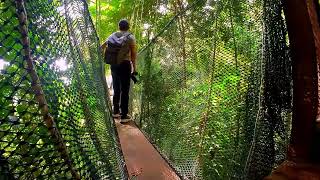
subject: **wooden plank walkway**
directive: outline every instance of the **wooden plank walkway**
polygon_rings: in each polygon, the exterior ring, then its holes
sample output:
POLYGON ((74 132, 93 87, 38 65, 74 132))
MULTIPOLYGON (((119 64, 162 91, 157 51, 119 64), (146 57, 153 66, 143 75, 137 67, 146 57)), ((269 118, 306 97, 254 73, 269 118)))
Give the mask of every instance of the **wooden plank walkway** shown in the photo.
POLYGON ((116 118, 116 125, 118 132, 121 146, 126 163, 130 179, 141 180, 178 180, 180 179, 172 169, 166 162, 152 145, 146 138, 142 132, 137 128, 134 122, 130 122, 122 124, 116 118))

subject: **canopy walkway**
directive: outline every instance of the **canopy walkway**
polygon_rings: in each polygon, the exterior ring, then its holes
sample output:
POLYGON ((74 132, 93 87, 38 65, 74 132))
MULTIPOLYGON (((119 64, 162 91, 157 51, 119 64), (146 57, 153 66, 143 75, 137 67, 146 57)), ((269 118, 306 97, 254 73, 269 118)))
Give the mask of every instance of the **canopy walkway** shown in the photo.
MULTIPOLYGON (((281 1, 267 0, 222 0, 218 1, 194 0, 177 6, 177 13, 169 15, 164 26, 153 31, 147 26, 141 34, 136 34, 137 39, 143 39, 138 58, 139 83, 132 86, 130 94, 130 111, 135 121, 123 126, 111 117, 112 107, 98 35, 85 0, 0 0, 0 179, 192 179, 262 179, 274 171, 274 178, 320 179, 319 100, 318 80, 320 57, 319 1, 285 0, 281 1), (289 172, 285 177, 282 171, 289 172)), ((133 22, 142 25, 139 21, 140 16, 137 12, 133 22)))

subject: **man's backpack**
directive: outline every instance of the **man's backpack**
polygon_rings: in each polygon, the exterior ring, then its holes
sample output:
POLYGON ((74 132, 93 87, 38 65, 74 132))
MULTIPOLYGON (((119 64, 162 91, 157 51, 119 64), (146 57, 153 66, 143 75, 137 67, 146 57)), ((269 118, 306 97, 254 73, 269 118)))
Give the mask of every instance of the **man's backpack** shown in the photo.
POLYGON ((127 43, 129 39, 128 37, 132 34, 128 33, 130 34, 125 35, 124 40, 121 44, 116 42, 112 42, 108 40, 107 43, 107 47, 105 51, 105 63, 108 64, 119 64, 124 60, 123 58, 123 54, 128 53, 129 49, 127 48, 129 48, 127 44, 127 43), (126 48, 128 49, 125 49, 126 48))

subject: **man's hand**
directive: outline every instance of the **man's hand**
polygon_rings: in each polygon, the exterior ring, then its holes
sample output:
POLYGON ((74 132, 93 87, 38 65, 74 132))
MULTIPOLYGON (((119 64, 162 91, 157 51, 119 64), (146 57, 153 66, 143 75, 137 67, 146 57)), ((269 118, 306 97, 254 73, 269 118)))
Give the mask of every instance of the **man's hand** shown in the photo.
POLYGON ((134 71, 131 75, 131 78, 135 84, 136 82, 137 84, 138 80, 136 76, 139 75, 137 74, 139 73, 134 71))

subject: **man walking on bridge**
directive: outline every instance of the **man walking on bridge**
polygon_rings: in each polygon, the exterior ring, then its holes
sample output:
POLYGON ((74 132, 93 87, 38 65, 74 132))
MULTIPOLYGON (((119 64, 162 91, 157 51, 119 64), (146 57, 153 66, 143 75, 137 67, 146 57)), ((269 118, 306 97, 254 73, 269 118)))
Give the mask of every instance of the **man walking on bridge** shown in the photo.
POLYGON ((134 35, 128 32, 130 26, 127 20, 124 19, 119 21, 119 31, 114 33, 109 36, 107 40, 102 46, 103 49, 106 48, 105 55, 105 59, 106 63, 111 65, 111 70, 113 85, 114 94, 113 97, 113 117, 117 118, 121 117, 121 121, 122 123, 130 121, 131 119, 130 115, 128 115, 128 107, 129 97, 130 81, 131 75, 136 72, 136 44, 134 35), (121 114, 119 113, 121 109, 121 114))

